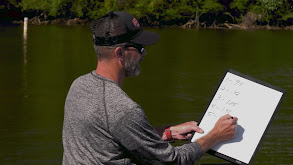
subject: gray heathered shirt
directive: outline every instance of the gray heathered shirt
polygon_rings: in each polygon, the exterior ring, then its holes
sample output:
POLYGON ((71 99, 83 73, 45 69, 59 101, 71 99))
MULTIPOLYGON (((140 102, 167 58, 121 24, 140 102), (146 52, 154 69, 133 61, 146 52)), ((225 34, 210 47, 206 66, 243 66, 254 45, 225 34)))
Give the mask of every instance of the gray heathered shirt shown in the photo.
POLYGON ((63 157, 63 165, 84 164, 111 164, 115 165, 128 164, 192 164, 203 155, 203 151, 198 143, 190 143, 178 147, 174 147, 167 142, 162 140, 154 128, 149 123, 141 107, 128 97, 126 93, 113 81, 97 74, 93 71, 76 79, 73 83, 68 93, 65 105, 64 121, 63 128, 63 146, 64 150, 63 157))

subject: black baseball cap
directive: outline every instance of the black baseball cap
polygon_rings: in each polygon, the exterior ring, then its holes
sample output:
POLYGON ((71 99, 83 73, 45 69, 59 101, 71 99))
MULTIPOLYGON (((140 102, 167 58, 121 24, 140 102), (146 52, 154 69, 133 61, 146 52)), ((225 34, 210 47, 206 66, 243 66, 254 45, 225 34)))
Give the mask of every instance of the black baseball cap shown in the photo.
MULTIPOLYGON (((95 45, 102 46, 109 46, 127 42, 131 42, 136 44, 145 45, 151 45, 155 44, 158 40, 159 38, 159 34, 152 32, 148 31, 144 31, 135 17, 134 17, 130 14, 126 12, 118 11, 111 11, 97 20, 97 21, 92 23, 91 28, 93 32, 95 28, 94 24, 98 23, 100 19, 108 17, 112 18, 114 16, 118 16, 122 24, 116 25, 117 26, 122 26, 120 25, 124 24, 126 29, 125 30, 126 32, 119 35, 113 36, 106 35, 102 36, 98 36, 94 34, 94 41, 95 45)), ((115 30, 115 26, 115 25, 114 24, 114 28, 115 30)))

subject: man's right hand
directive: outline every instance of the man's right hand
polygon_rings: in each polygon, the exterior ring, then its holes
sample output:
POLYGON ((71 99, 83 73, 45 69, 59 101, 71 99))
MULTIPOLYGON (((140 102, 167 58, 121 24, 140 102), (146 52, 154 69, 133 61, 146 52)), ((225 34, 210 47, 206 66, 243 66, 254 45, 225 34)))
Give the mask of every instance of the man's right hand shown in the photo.
POLYGON ((218 142, 227 140, 232 139, 235 135, 237 123, 238 118, 237 117, 233 117, 233 118, 228 114, 226 115, 221 117, 217 122, 214 127, 211 131, 210 133, 217 137, 218 141, 218 142))
POLYGON ((237 121, 238 119, 237 117, 233 117, 233 118, 228 114, 223 116, 216 122, 216 123, 213 129, 205 136, 197 140, 197 143, 199 143, 203 150, 205 152, 219 142, 231 139, 235 136, 236 132, 237 121))

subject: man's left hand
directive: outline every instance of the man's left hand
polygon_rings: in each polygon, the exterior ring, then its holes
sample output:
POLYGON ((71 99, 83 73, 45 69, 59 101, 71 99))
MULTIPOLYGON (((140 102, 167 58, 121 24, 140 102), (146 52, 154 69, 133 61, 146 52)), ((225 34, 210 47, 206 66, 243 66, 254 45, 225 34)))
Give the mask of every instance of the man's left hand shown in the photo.
MULTIPOLYGON (((193 121, 189 121, 191 122, 188 122, 174 126, 172 126, 169 128, 171 131, 172 138, 176 140, 187 140, 191 138, 193 130, 194 131, 199 133, 203 133, 204 132, 201 128, 197 126, 197 122, 193 121)), ((164 132, 162 139, 163 138, 165 141, 167 138, 164 132)))

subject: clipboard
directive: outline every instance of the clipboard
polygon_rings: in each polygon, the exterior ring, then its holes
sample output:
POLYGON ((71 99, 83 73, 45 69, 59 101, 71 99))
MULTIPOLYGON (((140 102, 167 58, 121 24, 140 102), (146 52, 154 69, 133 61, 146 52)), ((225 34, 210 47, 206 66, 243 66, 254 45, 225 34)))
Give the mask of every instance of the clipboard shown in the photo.
POLYGON ((212 147, 207 153, 235 164, 246 165, 250 164, 262 141, 277 110, 278 109, 286 91, 280 88, 231 69, 228 69, 224 75, 202 117, 199 123, 199 127, 205 131, 204 134, 194 133, 191 142, 193 142, 205 135, 212 129, 220 117, 226 114, 229 114, 238 118, 236 130, 236 136, 230 140, 221 142, 212 147))

